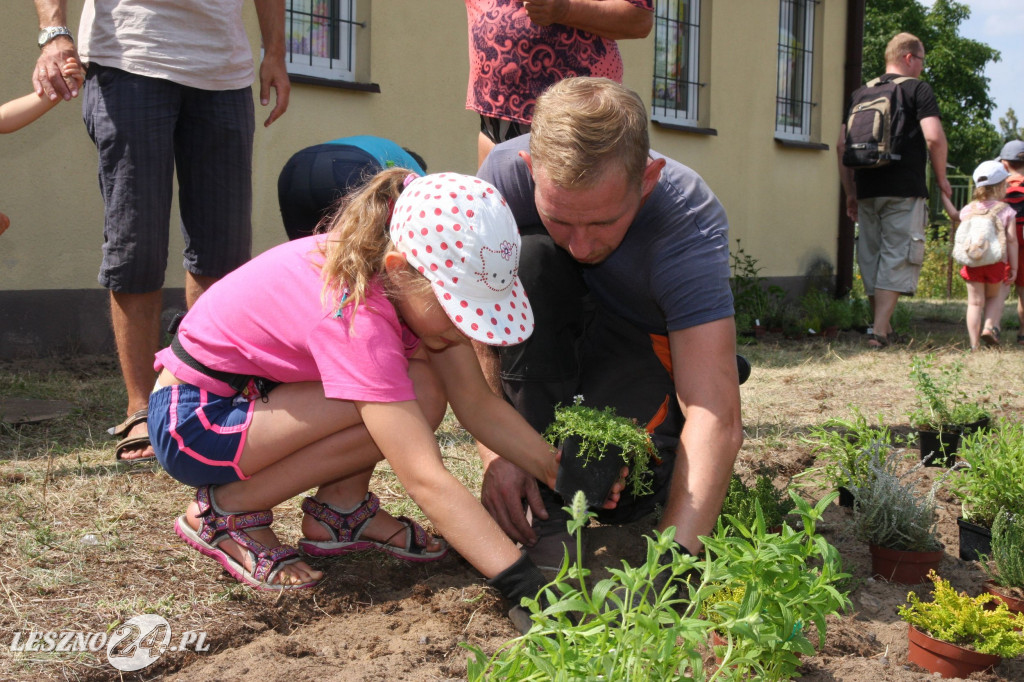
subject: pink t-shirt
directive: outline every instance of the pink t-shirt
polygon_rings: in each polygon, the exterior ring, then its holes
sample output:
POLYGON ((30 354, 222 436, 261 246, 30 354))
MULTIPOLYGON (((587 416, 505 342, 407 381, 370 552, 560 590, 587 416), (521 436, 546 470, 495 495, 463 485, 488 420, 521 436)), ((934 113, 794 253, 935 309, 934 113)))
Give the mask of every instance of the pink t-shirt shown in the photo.
MULTIPOLYGON (((536 97, 552 84, 566 78, 578 76, 605 77, 621 83, 623 72, 622 60, 616 42, 582 30, 559 24, 540 26, 531 21, 521 0, 466 0, 469 42, 469 80, 466 107, 487 116, 527 123, 531 123, 536 97)), ((652 10, 653 0, 626 0, 632 4, 647 10, 652 10)))
MULTIPOLYGON (((401 321, 378 281, 371 287, 353 319, 353 306, 345 306, 338 317, 338 305, 322 299, 323 282, 318 265, 324 261, 319 246, 326 237, 319 235, 288 242, 270 249, 223 278, 202 295, 182 321, 177 334, 182 345, 195 359, 214 370, 261 377, 283 383, 322 382, 326 398, 388 403, 416 399, 408 371, 408 360, 419 346, 419 339, 401 321)), ((218 395, 230 396, 235 393, 223 382, 206 376, 184 364, 168 347, 157 353, 154 367, 158 371, 165 366, 179 379, 218 395)))

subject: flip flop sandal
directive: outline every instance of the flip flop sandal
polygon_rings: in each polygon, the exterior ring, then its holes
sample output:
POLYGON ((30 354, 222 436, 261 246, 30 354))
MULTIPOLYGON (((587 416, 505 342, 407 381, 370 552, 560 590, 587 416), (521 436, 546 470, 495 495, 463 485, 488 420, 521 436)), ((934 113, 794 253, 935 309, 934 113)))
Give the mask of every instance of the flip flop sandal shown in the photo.
POLYGON ((315 586, 318 580, 300 584, 281 584, 273 582, 283 567, 298 562, 300 558, 297 549, 284 545, 270 549, 247 534, 246 529, 268 528, 274 519, 270 510, 235 514, 224 512, 217 507, 213 497, 212 486, 202 486, 197 489, 196 498, 200 510, 201 525, 198 531, 192 529, 184 514, 175 521, 175 532, 188 544, 201 553, 214 559, 237 580, 255 589, 273 591, 303 589, 315 586), (228 538, 239 544, 246 552, 253 567, 251 571, 220 548, 219 544, 228 538))
POLYGON ((369 491, 363 502, 352 510, 344 511, 328 503, 322 503, 311 497, 306 497, 302 505, 302 511, 315 519, 331 536, 332 540, 320 541, 303 538, 298 543, 299 548, 307 554, 320 557, 337 556, 369 549, 377 549, 397 558, 414 562, 431 562, 443 558, 450 548, 443 540, 441 550, 427 551, 430 538, 421 525, 404 516, 396 517, 404 526, 382 542, 363 537, 363 533, 380 508, 379 498, 369 491), (402 547, 390 545, 390 540, 403 531, 407 534, 402 547))
POLYGON ((1016 339, 1016 343, 1019 344, 1024 345, 1024 334, 1017 334, 1016 339))
POLYGON ((867 343, 870 348, 875 349, 882 349, 888 347, 890 344, 889 340, 886 336, 873 333, 867 343))
MULTIPOLYGON (((122 456, 126 451, 143 449, 151 444, 148 434, 144 436, 138 436, 124 437, 115 444, 115 460, 134 463, 154 460, 155 456, 146 457, 124 460, 122 456)), ((121 423, 107 430, 108 434, 116 437, 125 436, 137 425, 141 423, 148 423, 148 408, 144 408, 131 414, 121 423)))

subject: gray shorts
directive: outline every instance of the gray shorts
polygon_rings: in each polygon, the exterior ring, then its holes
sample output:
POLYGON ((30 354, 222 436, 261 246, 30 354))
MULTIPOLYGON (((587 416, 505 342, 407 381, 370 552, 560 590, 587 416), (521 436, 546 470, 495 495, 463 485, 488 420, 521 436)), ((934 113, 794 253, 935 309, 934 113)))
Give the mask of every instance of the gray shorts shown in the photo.
POLYGON ((927 200, 919 197, 878 197, 858 200, 858 221, 857 260, 867 296, 873 296, 876 288, 911 295, 915 293, 925 253, 925 231, 927 219, 927 200))
POLYGON ((105 211, 103 258, 98 279, 101 285, 119 293, 146 293, 162 289, 167 262, 170 218, 175 168, 177 172, 182 232, 185 242, 183 267, 195 275, 220 278, 249 259, 251 252, 252 158, 255 115, 251 89, 208 91, 183 86, 167 80, 140 76, 114 68, 90 64, 83 91, 83 119, 99 153, 99 180, 105 211))

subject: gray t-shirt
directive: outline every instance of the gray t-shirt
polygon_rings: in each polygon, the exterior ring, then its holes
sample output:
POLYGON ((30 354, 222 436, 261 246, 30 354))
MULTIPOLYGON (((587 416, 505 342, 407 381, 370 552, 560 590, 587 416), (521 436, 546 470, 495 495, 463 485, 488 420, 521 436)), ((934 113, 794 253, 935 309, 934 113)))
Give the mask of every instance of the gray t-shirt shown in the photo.
MULTIPOLYGON (((694 170, 652 151, 652 157, 665 158, 666 164, 656 187, 640 210, 621 244, 605 262, 594 266, 582 266, 584 280, 599 302, 609 310, 648 333, 665 334, 731 316, 734 312, 730 285, 728 222, 723 207, 701 177, 694 170)), ((526 164, 517 154, 528 150, 530 135, 525 135, 494 147, 477 175, 495 186, 507 200, 522 232, 541 223, 533 198, 534 185, 526 164)))

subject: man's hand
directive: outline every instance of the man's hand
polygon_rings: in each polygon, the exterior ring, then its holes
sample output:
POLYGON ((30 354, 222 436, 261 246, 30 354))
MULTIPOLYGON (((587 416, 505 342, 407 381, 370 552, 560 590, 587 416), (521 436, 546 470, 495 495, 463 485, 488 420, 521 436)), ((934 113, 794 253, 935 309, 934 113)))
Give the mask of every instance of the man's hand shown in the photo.
POLYGON ((77 78, 65 78, 65 67, 70 59, 77 64, 79 72, 82 68, 78 53, 73 42, 66 36, 59 36, 49 42, 42 48, 32 77, 33 89, 38 96, 47 98, 51 101, 55 101, 59 98, 70 100, 78 95, 80 82, 77 78))
POLYGON ((259 94, 261 105, 266 106, 270 103, 270 90, 274 88, 276 96, 275 104, 264 124, 265 128, 269 126, 281 116, 288 108, 290 96, 290 82, 283 59, 270 59, 265 57, 260 67, 260 90, 259 94))
POLYGON ((512 463, 496 456, 485 464, 480 498, 484 506, 497 523, 513 541, 521 543, 525 546, 532 546, 537 542, 537 537, 526 517, 523 501, 524 499, 535 517, 547 520, 548 516, 541 498, 537 481, 512 463))
POLYGON ((854 222, 856 222, 858 217, 858 202, 855 196, 847 196, 846 201, 846 215, 854 222))

